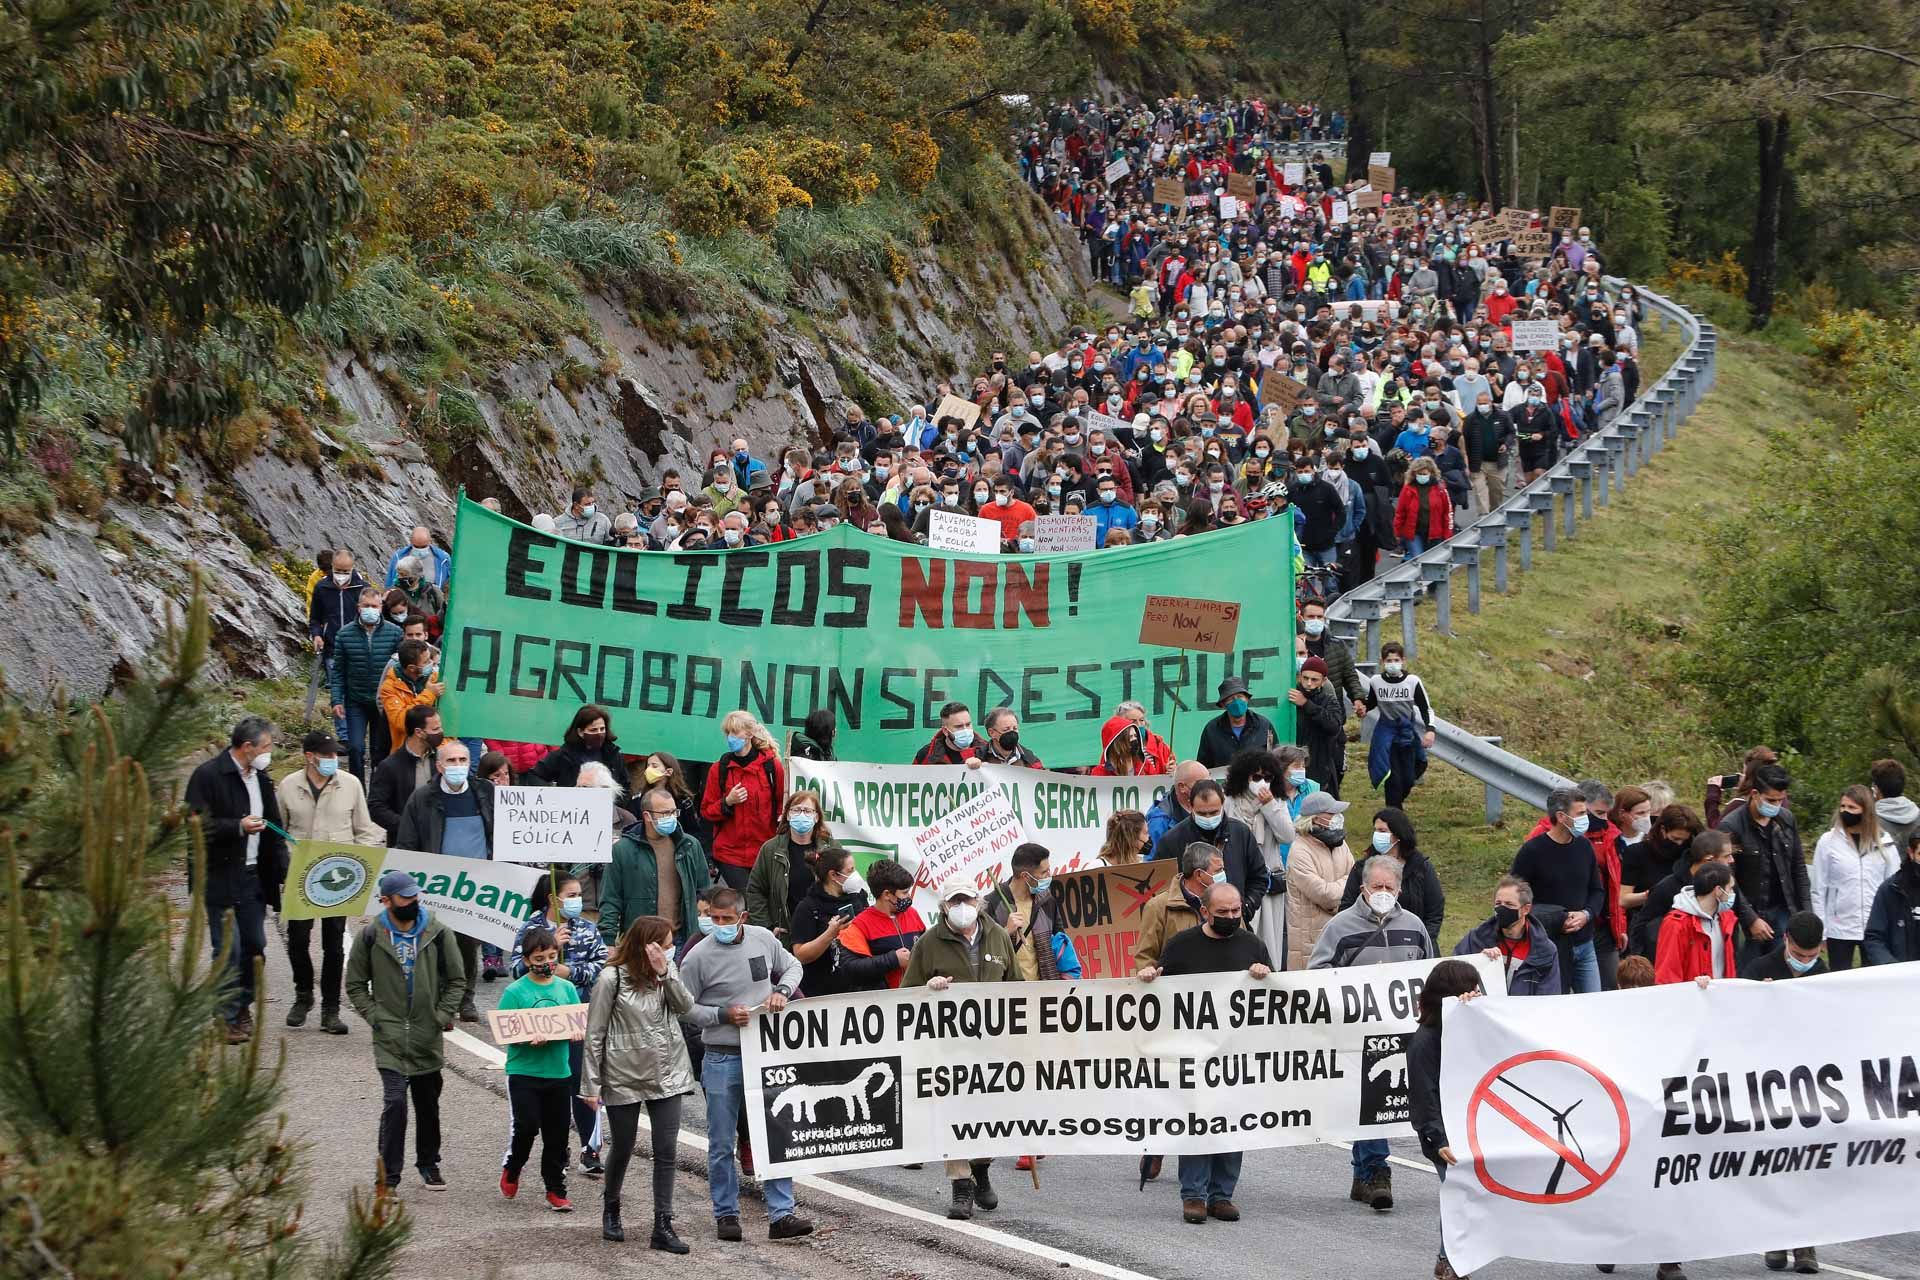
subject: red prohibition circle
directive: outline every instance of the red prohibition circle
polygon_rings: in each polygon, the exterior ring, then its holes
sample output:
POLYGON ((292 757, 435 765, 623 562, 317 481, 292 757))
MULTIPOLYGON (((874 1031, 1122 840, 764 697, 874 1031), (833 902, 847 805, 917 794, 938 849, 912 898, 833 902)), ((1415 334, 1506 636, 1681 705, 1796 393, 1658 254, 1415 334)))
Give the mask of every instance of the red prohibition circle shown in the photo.
POLYGON ((1551 1050, 1540 1050, 1514 1056, 1494 1066, 1483 1077, 1472 1093, 1467 1110, 1468 1143, 1479 1181, 1490 1193, 1526 1203, 1546 1205, 1572 1203, 1594 1193, 1616 1173, 1629 1147, 1630 1127, 1624 1099, 1614 1082, 1589 1063, 1568 1053, 1551 1050), (1491 1091, 1493 1083, 1504 1071, 1535 1061, 1562 1062, 1584 1071, 1600 1084, 1613 1106, 1618 1124, 1618 1150, 1604 1170, 1596 1170, 1491 1091), (1478 1137, 1479 1112, 1483 1103, 1549 1150, 1567 1160, 1587 1181, 1577 1190, 1549 1194, 1524 1191, 1508 1187, 1488 1173, 1478 1137))

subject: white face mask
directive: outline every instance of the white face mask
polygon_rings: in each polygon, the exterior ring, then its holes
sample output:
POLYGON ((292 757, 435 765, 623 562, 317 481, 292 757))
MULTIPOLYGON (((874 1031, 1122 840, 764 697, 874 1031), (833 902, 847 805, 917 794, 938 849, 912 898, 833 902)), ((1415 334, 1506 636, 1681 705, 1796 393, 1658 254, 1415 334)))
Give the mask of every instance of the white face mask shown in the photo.
POLYGON ((1389 891, 1381 890, 1369 893, 1367 899, 1369 909, 1377 916, 1384 917, 1391 913, 1397 904, 1397 895, 1389 891))
POLYGON ((970 903, 957 903, 946 908, 945 916, 948 923, 953 929, 963 932, 971 929, 978 920, 978 908, 970 903))
POLYGON ((269 769, 272 761, 272 755, 270 751, 264 751, 256 754, 253 759, 252 768, 255 772, 264 773, 269 769))

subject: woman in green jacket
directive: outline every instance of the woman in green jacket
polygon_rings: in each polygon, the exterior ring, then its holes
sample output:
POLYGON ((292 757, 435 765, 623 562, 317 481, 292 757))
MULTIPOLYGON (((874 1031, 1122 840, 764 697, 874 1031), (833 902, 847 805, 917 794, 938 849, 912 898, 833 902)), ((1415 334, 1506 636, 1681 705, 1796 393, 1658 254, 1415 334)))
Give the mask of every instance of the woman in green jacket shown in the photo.
POLYGON ((773 837, 761 846, 750 871, 746 894, 749 921, 771 930, 786 946, 793 911, 815 883, 815 862, 822 851, 839 848, 823 820, 819 797, 814 791, 798 790, 788 795, 773 837))

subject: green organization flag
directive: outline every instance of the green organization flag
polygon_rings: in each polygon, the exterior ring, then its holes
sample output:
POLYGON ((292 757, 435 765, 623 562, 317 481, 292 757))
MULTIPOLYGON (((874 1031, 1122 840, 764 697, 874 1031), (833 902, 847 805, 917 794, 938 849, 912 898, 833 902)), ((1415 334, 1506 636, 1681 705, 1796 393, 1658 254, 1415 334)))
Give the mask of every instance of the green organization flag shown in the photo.
POLYGON ((1084 553, 984 556, 937 551, 837 526, 825 533, 762 547, 687 553, 640 552, 569 541, 511 520, 462 498, 454 536, 458 562, 444 635, 442 710, 448 734, 557 744, 582 703, 609 707, 623 742, 703 761, 722 751, 718 718, 744 708, 770 727, 798 727, 814 707, 831 708, 840 726, 834 748, 840 759, 907 762, 938 728, 941 705, 961 701, 978 717, 1002 704, 1017 710, 1023 743, 1057 768, 1099 759, 1099 727, 1121 701, 1136 699, 1183 756, 1193 752, 1222 677, 1240 675, 1284 742, 1293 732, 1292 537, 1288 520, 1273 519, 1172 541, 1084 553), (1240 612, 1232 653, 1191 652, 1137 643, 1148 595, 1178 595, 1238 604, 1240 612))
POLYGON ((385 847, 300 839, 293 843, 281 917, 292 920, 339 916, 355 917, 365 914, 370 897, 389 853, 385 847))

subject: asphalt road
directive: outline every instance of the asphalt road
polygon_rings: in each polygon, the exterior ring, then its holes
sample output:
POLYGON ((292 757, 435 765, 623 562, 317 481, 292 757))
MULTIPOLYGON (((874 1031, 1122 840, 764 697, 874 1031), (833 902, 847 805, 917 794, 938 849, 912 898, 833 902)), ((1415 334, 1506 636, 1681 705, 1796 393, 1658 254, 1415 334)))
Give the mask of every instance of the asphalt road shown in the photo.
MULTIPOLYGON (((695 1251, 687 1261, 705 1268, 717 1262, 737 1277, 955 1277, 1095 1274, 1116 1280, 1240 1275, 1255 1267, 1294 1280, 1429 1277, 1438 1241, 1437 1181, 1411 1140, 1395 1144, 1395 1211, 1379 1215, 1346 1199, 1351 1174, 1345 1149, 1322 1145, 1249 1152, 1235 1199, 1245 1216, 1238 1224, 1183 1224, 1171 1159, 1161 1179, 1138 1190, 1135 1161, 1125 1157, 1053 1157, 1040 1162, 1040 1190, 1008 1160, 995 1163, 1001 1207, 955 1229, 943 1217, 948 1191, 938 1168, 866 1170, 801 1181, 800 1211, 818 1223, 817 1235, 803 1242, 770 1244, 758 1200, 743 1201, 744 1243, 724 1245, 713 1236, 698 1129, 704 1113, 696 1098, 689 1107, 676 1196, 676 1226, 695 1251)), ((401 1190, 416 1228, 399 1275, 424 1278, 460 1273, 546 1280, 557 1260, 612 1277, 658 1273, 666 1257, 646 1249, 648 1171, 642 1163, 629 1172, 626 1246, 600 1240, 598 1184, 575 1175, 570 1189, 579 1211, 558 1216, 546 1209, 531 1178, 516 1201, 503 1201, 495 1185, 507 1127, 503 1075, 454 1038, 443 1099, 445 1192, 427 1192, 408 1171, 401 1190)), ((348 1192, 370 1182, 379 1093, 366 1027, 348 1013, 349 1037, 283 1027, 290 977, 277 929, 270 934, 267 1002, 261 1023, 284 1050, 290 1128, 309 1148, 308 1227, 329 1233, 343 1219, 348 1192)), ((1920 1233, 1821 1249, 1829 1273, 1867 1280, 1920 1280, 1920 1233)), ((1595 1276, 1593 1268, 1504 1261, 1475 1273, 1483 1280, 1595 1276)), ((1687 1264, 1692 1280, 1769 1276, 1757 1255, 1687 1264)), ((503 983, 478 986, 481 1007, 496 1003, 503 983)), ((483 1026, 459 1025, 486 1048, 483 1026)), ((1624 1267, 1618 1274, 1652 1276, 1652 1267, 1624 1267)))

